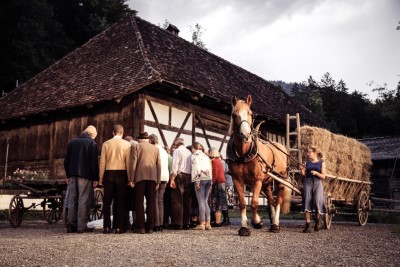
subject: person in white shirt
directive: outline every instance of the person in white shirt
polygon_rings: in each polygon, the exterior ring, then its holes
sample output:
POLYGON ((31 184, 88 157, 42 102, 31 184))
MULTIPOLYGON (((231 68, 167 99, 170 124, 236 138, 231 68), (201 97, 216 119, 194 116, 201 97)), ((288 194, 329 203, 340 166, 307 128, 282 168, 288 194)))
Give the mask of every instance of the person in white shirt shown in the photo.
POLYGON ((191 151, 187 149, 184 145, 184 141, 182 138, 178 138, 173 142, 176 148, 173 153, 172 171, 170 184, 172 189, 171 195, 172 217, 172 223, 174 228, 178 230, 181 229, 190 229, 191 207, 192 180, 191 177, 191 151))
POLYGON ((163 223, 164 213, 164 201, 163 201, 166 185, 169 179, 168 157, 169 156, 165 149, 160 145, 158 140, 158 136, 154 134, 150 134, 149 138, 150 143, 154 145, 159 149, 161 165, 161 181, 159 186, 156 192, 156 203, 155 224, 154 231, 162 231, 163 227, 162 228, 163 223))
POLYGON ((193 153, 191 157, 192 171, 191 173, 192 181, 195 185, 195 191, 198 204, 199 208, 199 224, 193 230, 211 230, 210 219, 210 208, 208 203, 210 190, 212 182, 212 173, 211 162, 209 158, 204 154, 204 150, 203 146, 199 142, 195 142, 192 146, 193 153))

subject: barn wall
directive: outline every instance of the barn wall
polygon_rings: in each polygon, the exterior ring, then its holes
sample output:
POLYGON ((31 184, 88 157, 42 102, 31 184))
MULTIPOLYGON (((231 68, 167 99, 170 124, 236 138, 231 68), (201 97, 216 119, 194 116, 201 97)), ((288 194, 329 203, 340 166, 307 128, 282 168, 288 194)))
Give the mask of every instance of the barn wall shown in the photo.
POLYGON ((194 142, 200 142, 205 148, 214 147, 220 149, 222 156, 225 158, 226 145, 229 139, 227 133, 229 126, 229 117, 224 114, 213 113, 198 106, 190 105, 182 105, 176 101, 164 100, 149 96, 145 96, 145 130, 150 134, 154 133, 159 136, 160 143, 166 146, 171 147, 174 141, 178 136, 184 139, 186 145, 190 145, 194 142))
MULTIPOLYGON (((229 139, 227 133, 229 126, 229 115, 208 109, 172 98, 151 96, 147 94, 133 94, 124 98, 120 102, 112 101, 78 109, 60 111, 41 115, 23 120, 19 120, 0 125, 0 177, 3 177, 6 148, 6 135, 10 138, 8 170, 8 176, 17 168, 49 172, 51 179, 60 179, 65 178, 63 163, 66 154, 68 142, 79 135, 89 125, 94 125, 98 131, 96 141, 101 151, 102 143, 112 137, 113 125, 117 123, 122 124, 125 129, 125 135, 131 135, 136 139, 141 131, 158 134, 161 144, 171 147, 173 140, 178 136, 183 137, 188 145, 196 141, 201 143, 205 148, 214 147, 219 149, 225 158, 226 145, 229 139), (154 111, 155 117, 151 111, 150 104, 154 111), (161 138, 160 129, 165 137, 161 138)), ((284 135, 271 130, 262 132, 270 140, 285 144, 284 135)))
MULTIPOLYGON (((155 134, 159 136, 160 144, 171 147, 173 142, 178 135, 184 139, 187 146, 196 141, 202 144, 206 149, 210 147, 215 147, 219 149, 223 158, 226 158, 226 149, 229 138, 227 134, 229 127, 229 116, 221 113, 206 110, 199 106, 184 104, 172 99, 168 100, 146 95, 145 98, 144 130, 151 134, 155 134), (161 131, 165 141, 161 136, 161 131)), ((263 133, 268 139, 285 145, 285 137, 283 133, 264 131, 263 133)))
POLYGON ((98 144, 100 150, 103 142, 112 137, 113 125, 118 123, 124 126, 126 135, 137 135, 140 130, 140 125, 143 121, 140 116, 143 113, 138 94, 126 97, 118 103, 115 101, 105 103, 92 107, 86 107, 74 110, 59 112, 40 118, 29 118, 24 121, 20 121, 2 125, 0 132, 0 160, 1 176, 3 176, 6 150, 6 136, 8 135, 10 139, 8 167, 8 176, 17 168, 49 172, 50 176, 54 179, 58 179, 65 178, 63 163, 66 154, 68 142, 79 135, 89 125, 93 125, 97 128, 98 134, 95 140, 98 144))

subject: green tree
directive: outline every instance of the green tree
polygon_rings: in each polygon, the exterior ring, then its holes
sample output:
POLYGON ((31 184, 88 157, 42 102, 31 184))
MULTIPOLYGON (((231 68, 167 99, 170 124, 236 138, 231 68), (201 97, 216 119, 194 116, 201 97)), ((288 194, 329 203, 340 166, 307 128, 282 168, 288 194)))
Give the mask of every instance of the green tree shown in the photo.
POLYGON ((321 95, 320 88, 316 81, 310 76, 307 81, 307 85, 309 94, 309 104, 311 109, 316 115, 322 119, 324 119, 324 115, 323 102, 321 95))
POLYGON ((16 80, 23 82, 42 70, 64 55, 66 50, 70 48, 72 42, 66 35, 61 24, 55 20, 55 15, 53 7, 48 1, 44 0, 27 1, 23 0, 6 0, 0 2, 0 28, 1 30, 0 41, 3 47, 0 51, 1 56, 0 73, 0 86, 2 90, 8 91, 15 87, 16 80))
POLYGON ((0 41, 4 47, 0 50, 0 90, 10 91, 14 89, 16 79, 21 83, 26 81, 68 53, 108 27, 127 12, 134 12, 125 4, 126 0, 29 0, 2 0, 0 4, 0 41))
POLYGON ((205 30, 199 23, 196 23, 196 25, 194 27, 190 26, 190 30, 192 35, 192 43, 201 48, 205 50, 207 50, 206 46, 202 39, 202 36, 205 30))

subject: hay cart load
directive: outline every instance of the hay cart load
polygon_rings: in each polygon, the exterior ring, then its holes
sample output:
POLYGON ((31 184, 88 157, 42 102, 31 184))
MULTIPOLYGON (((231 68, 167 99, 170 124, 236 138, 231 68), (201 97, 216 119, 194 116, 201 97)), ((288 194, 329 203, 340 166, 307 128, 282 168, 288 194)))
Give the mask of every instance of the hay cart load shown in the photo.
POLYGON ((322 219, 326 228, 329 229, 331 225, 332 219, 335 214, 352 214, 357 215, 359 225, 364 226, 367 222, 369 213, 371 209, 370 190, 372 184, 370 180, 371 154, 367 146, 354 139, 332 133, 324 129, 307 126, 300 127, 300 119, 298 113, 295 117, 287 115, 287 124, 286 143, 287 149, 290 153, 289 158, 289 178, 285 180, 284 178, 271 174, 274 179, 293 189, 295 193, 293 197, 294 203, 301 204, 301 197, 304 178, 300 176, 299 165, 307 160, 306 155, 308 147, 312 145, 318 147, 323 154, 326 165, 326 178, 324 182, 324 193, 327 212, 322 219), (290 127, 292 119, 296 121, 295 127, 290 127))

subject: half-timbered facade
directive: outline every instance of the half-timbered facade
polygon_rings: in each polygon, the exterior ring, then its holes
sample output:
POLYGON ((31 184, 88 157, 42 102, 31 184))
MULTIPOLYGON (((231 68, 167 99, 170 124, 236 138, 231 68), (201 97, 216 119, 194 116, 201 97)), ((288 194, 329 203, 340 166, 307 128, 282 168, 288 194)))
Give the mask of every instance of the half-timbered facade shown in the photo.
POLYGON ((271 140, 284 143, 285 123, 285 114, 301 113, 302 122, 313 125, 325 126, 313 114, 277 87, 257 76, 239 67, 188 42, 174 34, 132 15, 129 15, 111 27, 14 90, 0 100, 0 167, 10 173, 17 168, 36 170, 47 170, 52 178, 64 178, 63 162, 68 141, 80 134, 87 125, 92 124, 98 129, 97 142, 100 148, 103 142, 111 137, 113 124, 119 123, 124 126, 126 134, 135 138, 143 131, 158 134, 163 145, 171 147, 173 140, 178 136, 183 137, 188 145, 195 141, 202 143, 205 147, 217 147, 225 157, 231 108, 230 100, 233 95, 243 98, 250 94, 254 98, 252 107, 257 122, 265 120, 262 131, 271 140))

